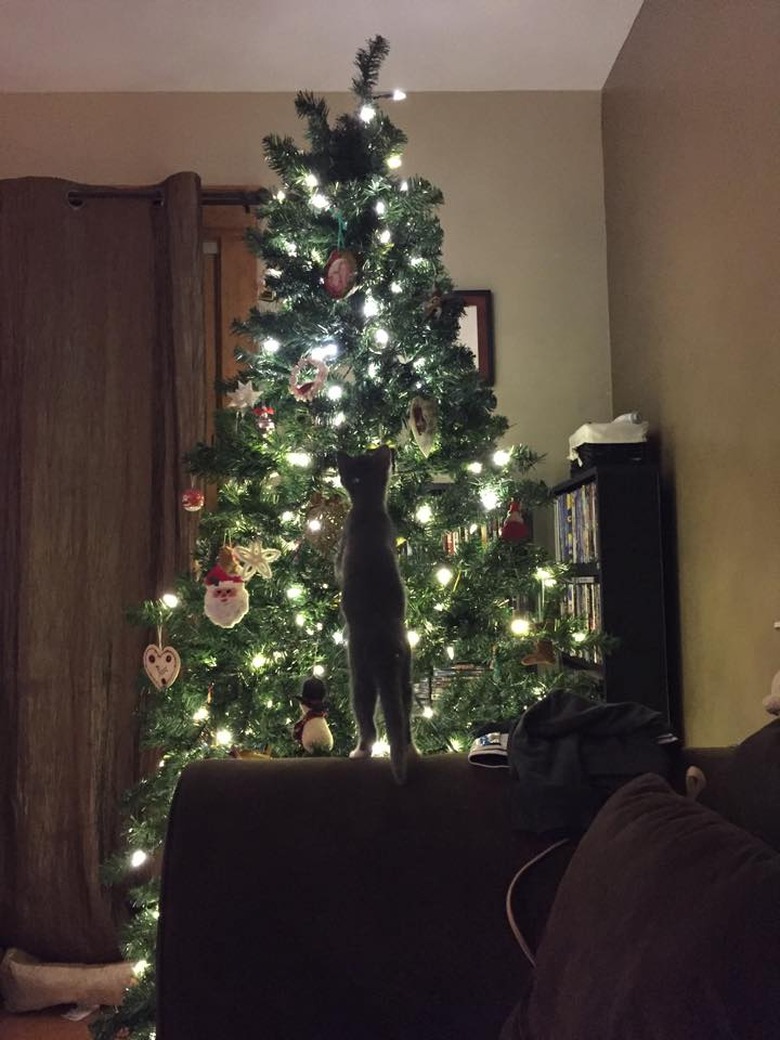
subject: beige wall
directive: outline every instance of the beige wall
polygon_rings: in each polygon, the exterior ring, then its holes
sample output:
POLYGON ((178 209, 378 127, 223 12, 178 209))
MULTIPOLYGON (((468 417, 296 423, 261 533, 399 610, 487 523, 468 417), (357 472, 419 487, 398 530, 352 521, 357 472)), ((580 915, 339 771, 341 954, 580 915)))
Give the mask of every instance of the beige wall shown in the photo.
MULTIPOLYGON (((418 94, 392 109, 392 119, 410 135, 404 170, 424 176, 444 190, 445 263, 461 288, 489 288, 495 295, 498 409, 514 423, 508 441, 524 441, 548 456, 540 472, 548 481, 566 476, 568 435, 585 420, 607 418, 611 413, 599 92, 540 93, 418 94)), ((262 136, 269 132, 301 134, 289 94, 220 94, 0 95, 0 177, 45 175, 103 184, 149 184, 183 168, 197 171, 206 186, 271 183, 262 156, 262 136)), ((332 98, 333 111, 342 111, 349 97, 332 98)))
POLYGON ((614 402, 617 410, 639 407, 661 432, 664 470, 674 490, 677 515, 684 705, 687 740, 714 745, 738 740, 768 720, 760 704, 780 663, 780 634, 772 625, 780 616, 780 106, 780 6, 776 0, 711 0, 707 3, 646 0, 604 90, 604 153, 614 402))

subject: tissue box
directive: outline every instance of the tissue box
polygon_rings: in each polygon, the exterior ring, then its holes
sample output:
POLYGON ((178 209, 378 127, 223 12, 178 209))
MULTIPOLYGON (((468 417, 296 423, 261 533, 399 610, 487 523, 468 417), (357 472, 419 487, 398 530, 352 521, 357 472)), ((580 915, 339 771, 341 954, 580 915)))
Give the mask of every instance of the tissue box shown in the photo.
POLYGON ((571 472, 574 477, 585 468, 602 465, 647 463, 650 459, 650 450, 647 440, 648 422, 642 421, 637 413, 627 413, 608 423, 588 423, 578 428, 569 439, 569 458, 572 462, 571 472))

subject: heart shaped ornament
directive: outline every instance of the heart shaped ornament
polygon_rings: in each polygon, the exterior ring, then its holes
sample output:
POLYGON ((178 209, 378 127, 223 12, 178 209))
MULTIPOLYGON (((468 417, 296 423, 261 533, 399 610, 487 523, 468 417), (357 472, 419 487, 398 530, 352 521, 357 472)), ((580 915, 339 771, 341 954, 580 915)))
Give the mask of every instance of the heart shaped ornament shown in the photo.
POLYGON ((159 690, 171 686, 178 677, 181 667, 181 661, 178 653, 171 645, 162 648, 154 644, 150 644, 144 651, 143 660, 144 669, 151 682, 159 690))

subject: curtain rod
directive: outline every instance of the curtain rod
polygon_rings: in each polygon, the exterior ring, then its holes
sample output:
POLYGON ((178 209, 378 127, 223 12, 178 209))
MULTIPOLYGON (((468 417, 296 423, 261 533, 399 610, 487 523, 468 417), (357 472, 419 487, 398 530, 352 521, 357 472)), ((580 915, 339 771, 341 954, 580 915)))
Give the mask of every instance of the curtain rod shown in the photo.
MULTIPOLYGON (((111 188, 96 188, 74 189, 67 192, 67 202, 75 208, 82 206, 87 199, 125 198, 130 199, 148 199, 155 205, 163 205, 165 196, 162 188, 111 188)), ((248 211, 253 207, 261 204, 267 194, 263 188, 250 191, 242 190, 203 189, 200 196, 202 205, 241 205, 248 211)))

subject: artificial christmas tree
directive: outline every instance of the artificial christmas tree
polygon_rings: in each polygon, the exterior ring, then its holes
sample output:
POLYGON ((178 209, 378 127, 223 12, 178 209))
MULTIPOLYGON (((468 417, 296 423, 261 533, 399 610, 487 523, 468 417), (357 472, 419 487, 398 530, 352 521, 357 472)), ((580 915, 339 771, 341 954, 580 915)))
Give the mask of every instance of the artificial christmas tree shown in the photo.
POLYGON ((115 879, 147 873, 131 890, 132 916, 125 938, 125 955, 137 965, 138 981, 117 1013, 97 1023, 96 1036, 108 1040, 124 1027, 138 1040, 154 1034, 154 947, 158 895, 153 866, 159 858, 171 795, 183 766, 203 757, 306 754, 299 725, 301 684, 307 676, 326 677, 332 754, 347 755, 356 737, 348 700, 347 658, 333 561, 348 503, 335 471, 338 450, 356 454, 385 443, 394 450, 389 499, 406 590, 408 638, 413 650, 414 740, 421 752, 467 749, 477 726, 515 717, 562 677, 554 666, 541 672, 522 663, 541 639, 556 653, 599 638, 559 615, 556 592, 564 573, 532 539, 525 518, 548 499, 547 487, 529 474, 538 458, 526 445, 498 446, 509 428, 458 335, 463 305, 441 260, 442 230, 435 212, 443 195, 426 180, 401 174, 404 135, 379 106, 378 77, 388 44, 379 36, 358 52, 353 86, 356 108, 331 122, 326 102, 306 92, 297 95, 296 110, 306 124, 307 148, 273 134, 265 138, 266 158, 280 183, 259 208, 260 228, 250 233, 250 244, 265 264, 265 285, 257 306, 243 323, 239 377, 227 388, 226 407, 216 415, 214 443, 196 445, 189 458, 194 486, 218 485, 217 509, 190 513, 200 532, 191 573, 180 580, 174 600, 146 603, 141 618, 157 632, 156 650, 177 652, 182 670, 143 695, 144 743, 160 750, 159 768, 129 795, 126 845, 108 872, 115 879))

